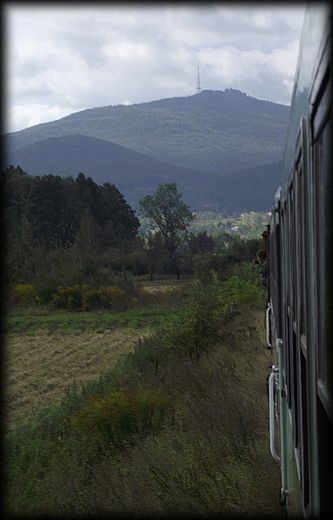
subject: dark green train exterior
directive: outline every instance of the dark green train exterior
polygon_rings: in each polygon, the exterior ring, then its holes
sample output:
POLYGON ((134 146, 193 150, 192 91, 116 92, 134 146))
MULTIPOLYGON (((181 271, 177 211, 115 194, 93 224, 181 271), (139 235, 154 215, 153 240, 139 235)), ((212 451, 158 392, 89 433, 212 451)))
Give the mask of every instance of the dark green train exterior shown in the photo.
POLYGON ((332 75, 331 52, 331 6, 319 3, 310 4, 306 12, 296 72, 280 185, 275 197, 266 245, 269 257, 269 297, 266 315, 267 343, 272 352, 272 370, 269 380, 269 397, 271 453, 281 466, 281 503, 289 517, 322 518, 332 511, 333 463, 332 459, 333 433, 333 396, 332 352, 333 348, 332 245, 333 202, 332 197, 332 116, 331 89, 332 75))

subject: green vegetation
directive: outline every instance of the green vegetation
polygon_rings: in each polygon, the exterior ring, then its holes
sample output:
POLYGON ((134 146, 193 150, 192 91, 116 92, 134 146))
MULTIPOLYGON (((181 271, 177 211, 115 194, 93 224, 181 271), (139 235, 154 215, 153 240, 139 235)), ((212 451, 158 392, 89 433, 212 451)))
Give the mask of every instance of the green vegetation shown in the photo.
MULTIPOLYGON (((31 307, 21 307, 20 316, 8 316, 6 320, 9 337, 55 337, 60 334, 69 334, 68 350, 75 336, 80 345, 80 338, 89 329, 100 333, 125 326, 150 327, 150 334, 139 339, 129 353, 112 367, 101 370, 99 377, 87 381, 79 388, 75 382, 64 391, 60 400, 49 402, 14 421, 6 435, 5 446, 7 486, 4 507, 7 514, 31 515, 116 514, 222 514, 255 515, 260 517, 279 516, 277 493, 279 486, 279 469, 268 453, 268 425, 265 380, 270 354, 263 347, 260 330, 263 313, 261 293, 256 280, 252 280, 252 266, 246 262, 233 265, 227 278, 214 269, 206 283, 195 281, 180 290, 176 281, 147 283, 143 292, 154 296, 155 300, 121 312, 101 311, 97 313, 65 311, 31 316, 31 307), (172 306, 165 304, 170 293, 172 297, 172 306)), ((82 358, 86 357, 84 341, 81 346, 82 358)), ((53 361, 53 372, 58 367, 53 361)))
MULTIPOLYGON (((169 221, 166 235, 172 246, 166 249, 163 231, 138 236, 132 212, 110 186, 99 187, 81 175, 77 180, 33 179, 22 172, 10 170, 9 181, 11 186, 6 243, 8 254, 5 273, 6 317, 4 322, 6 335, 5 442, 4 446, 6 490, 3 507, 7 515, 27 515, 126 514, 165 515, 173 514, 253 514, 264 517, 278 514, 279 469, 269 455, 267 404, 265 385, 270 355, 262 341, 263 300, 252 258, 262 242, 255 237, 244 240, 232 233, 231 227, 208 236, 207 231, 182 233, 193 216, 188 207, 182 204, 176 186, 165 184, 162 188, 176 197, 166 211, 168 216, 181 207, 180 218, 169 221), (81 213, 77 228, 65 226, 67 211, 76 204, 81 213), (44 199, 36 197, 35 182, 45 188, 44 199), (55 200, 64 200, 62 221, 57 210, 55 200), (112 192, 120 204, 112 203, 112 192)), ((160 204, 154 214, 156 225, 164 210, 160 204)))
POLYGON ((149 248, 153 253, 153 258, 158 250, 158 257, 163 258, 168 270, 172 270, 176 272, 179 279, 179 249, 186 243, 188 236, 187 229, 189 225, 195 218, 189 207, 181 200, 182 194, 178 191, 175 183, 166 183, 158 185, 154 195, 148 195, 139 201, 142 214, 148 221, 151 227, 149 233, 149 248))
POLYGON ((112 330, 118 328, 154 328, 167 322, 174 314, 177 310, 176 306, 169 306, 172 299, 174 303, 176 299, 182 301, 178 292, 177 297, 170 298, 170 292, 166 292, 166 297, 153 295, 148 295, 150 302, 149 307, 140 307, 120 312, 109 312, 105 311, 91 312, 64 312, 60 315, 58 312, 43 308, 39 313, 37 308, 28 308, 20 311, 20 315, 17 315, 17 311, 12 310, 6 318, 3 327, 5 332, 23 335, 33 335, 52 334, 56 332, 63 334, 81 333, 85 331, 95 331, 112 330), (161 307, 155 306, 158 301, 161 307), (39 314, 36 316, 36 310, 39 314))
POLYGON ((126 446, 135 442, 135 436, 144 437, 148 435, 159 435, 165 422, 165 417, 174 406, 172 404, 173 396, 167 393, 161 387, 157 389, 141 388, 133 390, 126 388, 119 388, 109 393, 90 397, 87 405, 80 410, 72 417, 68 418, 69 424, 81 433, 93 439, 100 434, 110 446, 112 450, 120 450, 126 446))
MULTIPOLYGON (((150 226, 144 225, 142 234, 138 235, 140 222, 117 189, 108 183, 99 186, 81 173, 76 179, 51 176, 32 177, 18 168, 10 167, 3 174, 5 198, 5 232, 6 264, 4 282, 6 300, 9 305, 39 305, 52 304, 56 308, 95 310, 109 308, 120 310, 134 306, 137 298, 137 277, 147 275, 152 279, 157 276, 175 275, 178 279, 193 275, 202 260, 201 256, 207 252, 205 263, 211 267, 244 260, 250 261, 259 247, 259 239, 255 237, 255 228, 262 219, 255 218, 255 214, 242 216, 242 222, 237 227, 229 220, 210 220, 211 236, 205 231, 197 232, 188 225, 194 226, 195 218, 189 206, 184 203, 176 185, 167 183, 158 186, 155 194, 147 196, 141 200, 143 213, 150 226), (253 231, 246 247, 241 239, 247 231, 253 231)), ((202 220, 202 226, 206 226, 207 221, 202 220)))

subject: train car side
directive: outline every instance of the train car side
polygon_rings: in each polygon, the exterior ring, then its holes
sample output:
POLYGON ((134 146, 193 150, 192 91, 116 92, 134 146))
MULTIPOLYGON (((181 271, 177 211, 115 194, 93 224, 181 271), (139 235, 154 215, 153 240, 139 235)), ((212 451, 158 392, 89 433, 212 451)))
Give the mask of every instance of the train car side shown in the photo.
POLYGON ((331 261, 332 255, 332 171, 331 148, 332 129, 331 116, 331 14, 328 4, 314 4, 307 12, 303 30, 292 102, 292 106, 281 178, 281 185, 276 194, 271 218, 269 243, 270 299, 267 310, 267 343, 272 349, 272 371, 269 384, 271 445, 272 455, 279 461, 281 469, 281 502, 285 507, 289 516, 319 517, 333 509, 330 488, 333 475, 330 457, 333 431, 332 382, 332 291, 331 261))

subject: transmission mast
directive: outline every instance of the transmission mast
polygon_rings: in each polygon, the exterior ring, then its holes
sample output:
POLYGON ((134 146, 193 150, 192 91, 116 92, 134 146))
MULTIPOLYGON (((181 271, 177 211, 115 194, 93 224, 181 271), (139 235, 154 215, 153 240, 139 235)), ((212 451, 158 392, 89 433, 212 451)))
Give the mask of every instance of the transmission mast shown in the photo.
POLYGON ((199 68, 199 61, 197 64, 197 90, 196 88, 198 95, 201 91, 200 81, 199 68))

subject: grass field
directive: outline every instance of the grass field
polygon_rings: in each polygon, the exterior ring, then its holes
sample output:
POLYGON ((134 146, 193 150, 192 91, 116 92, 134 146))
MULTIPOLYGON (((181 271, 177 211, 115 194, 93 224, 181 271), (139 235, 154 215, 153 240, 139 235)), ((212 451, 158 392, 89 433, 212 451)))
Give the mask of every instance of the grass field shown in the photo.
POLYGON ((4 359, 6 425, 10 429, 17 420, 28 417, 50 401, 57 403, 64 394, 65 390, 75 382, 79 388, 89 381, 97 379, 101 373, 111 369, 132 350, 137 342, 151 333, 155 326, 165 322, 175 310, 166 308, 140 308, 117 313, 99 312, 73 313, 69 312, 57 313, 39 313, 33 310, 22 310, 7 317, 5 325, 6 329, 5 354, 4 359))
POLYGON ((31 336, 12 333, 7 334, 5 376, 6 380, 5 405, 7 413, 8 425, 38 409, 49 400, 56 402, 62 397, 66 388, 75 382, 80 386, 90 380, 98 378, 102 372, 112 367, 131 350, 140 337, 149 334, 148 330, 139 330, 128 328, 116 330, 106 330, 100 333, 96 332, 86 332, 71 334, 56 333, 31 336))
MULTIPOLYGON (((4 369, 5 383, 5 401, 6 423, 9 429, 19 419, 23 419, 38 411, 49 402, 57 403, 64 394, 65 390, 75 382, 79 388, 89 381, 97 379, 101 373, 111 369, 133 349, 138 340, 148 336, 156 325, 166 321, 174 311, 165 309, 142 309, 113 314, 108 312, 92 313, 68 313, 37 316, 29 315, 13 316, 7 319, 7 329, 5 348, 5 364, 4 369)), ((264 334, 261 322, 261 314, 257 313, 256 318, 259 331, 264 334)))
MULTIPOLYGON (((212 513, 283 517, 278 503, 279 467, 269 454, 268 411, 265 383, 271 356, 265 347, 264 314, 260 308, 245 308, 223 325, 223 333, 218 342, 206 348, 197 363, 182 350, 165 348, 163 333, 170 341, 169 330, 176 334, 184 325, 179 319, 180 306, 153 306, 120 312, 44 312, 40 309, 18 309, 6 318, 6 346, 5 363, 7 428, 6 444, 8 491, 5 508, 11 514, 30 515, 119 514, 167 514, 177 512, 183 515, 212 513), (135 432, 130 421, 133 411, 135 419, 135 432), (150 411, 149 402, 156 403, 150 411), (151 422, 145 431, 147 419, 151 422)), ((199 315, 205 317, 208 301, 191 300, 201 305, 199 315)))

